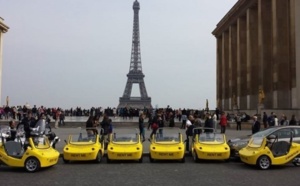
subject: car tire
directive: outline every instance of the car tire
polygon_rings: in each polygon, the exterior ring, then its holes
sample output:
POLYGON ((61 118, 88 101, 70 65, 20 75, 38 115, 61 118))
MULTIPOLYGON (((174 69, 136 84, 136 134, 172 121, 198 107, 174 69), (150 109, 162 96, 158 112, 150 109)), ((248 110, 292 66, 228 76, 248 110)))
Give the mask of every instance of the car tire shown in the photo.
POLYGON ((154 160, 151 156, 151 154, 149 154, 149 159, 152 164, 154 161, 154 160))
POLYGON ((292 162, 294 166, 299 167, 300 165, 300 161, 299 163, 300 160, 297 159, 300 159, 300 155, 299 155, 292 161, 294 162, 292 162))
POLYGON ((30 157, 26 159, 25 164, 24 166, 27 172, 31 172, 32 173, 38 171, 40 168, 40 163, 38 159, 34 157, 30 157))
POLYGON ((198 157, 196 151, 195 153, 195 149, 192 153, 193 160, 196 162, 199 162, 200 159, 198 157))
POLYGON ((143 157, 142 155, 138 162, 141 163, 143 162, 143 157))
POLYGON ((100 163, 102 160, 102 154, 100 150, 97 154, 95 161, 96 163, 100 163))
POLYGON ((270 168, 271 164, 271 161, 269 157, 265 155, 263 155, 259 157, 256 164, 257 164, 258 168, 263 169, 261 170, 266 170, 270 168))

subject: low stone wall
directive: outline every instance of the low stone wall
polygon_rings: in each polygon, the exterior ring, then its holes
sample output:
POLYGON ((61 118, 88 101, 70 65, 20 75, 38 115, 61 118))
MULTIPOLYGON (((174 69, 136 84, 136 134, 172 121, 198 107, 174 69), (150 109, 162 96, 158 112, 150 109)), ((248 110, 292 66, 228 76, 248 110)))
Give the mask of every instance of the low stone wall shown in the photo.
MULTIPOLYGON (((120 127, 129 127, 138 128, 138 124, 137 122, 133 122, 127 121, 129 122, 113 122, 113 127, 117 128, 120 127)), ((71 122, 65 122, 65 126, 59 126, 65 128, 71 127, 69 128, 84 127, 85 127, 86 122, 79 122, 73 121, 71 122)), ((244 129, 251 129, 252 127, 252 123, 250 122, 242 122, 241 128, 244 129)), ((229 122, 229 127, 227 128, 236 129, 236 123, 234 122, 229 122)), ((8 125, 8 121, 0 121, 0 126, 3 125, 8 125)), ((181 128, 181 122, 175 122, 175 127, 181 128)), ((51 127, 54 127, 54 122, 52 122, 50 123, 51 127)), ((148 127, 148 124, 144 125, 147 127, 148 127)), ((261 127, 262 130, 263 126, 263 124, 261 127)), ((219 128, 220 128, 219 124, 218 127, 219 128)), ((168 124, 165 125, 168 126, 168 124)))

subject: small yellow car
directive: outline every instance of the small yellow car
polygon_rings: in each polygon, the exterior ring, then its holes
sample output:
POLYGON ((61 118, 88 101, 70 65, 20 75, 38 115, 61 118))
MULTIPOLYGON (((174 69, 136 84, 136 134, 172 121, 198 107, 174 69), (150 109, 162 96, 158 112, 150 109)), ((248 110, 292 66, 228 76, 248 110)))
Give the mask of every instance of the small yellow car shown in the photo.
POLYGON ((150 162, 154 162, 156 160, 178 160, 183 163, 185 162, 185 146, 182 135, 183 134, 179 133, 162 132, 163 129, 161 129, 161 134, 159 128, 157 134, 152 136, 152 139, 149 140, 151 144, 150 143, 149 156, 150 162))
POLYGON ((253 137, 249 142, 247 146, 239 151, 241 161, 247 164, 251 165, 255 165, 259 168, 263 170, 269 169, 273 165, 283 165, 292 162, 296 166, 300 166, 300 144, 292 142, 292 136, 290 142, 284 141, 279 141, 277 136, 271 135, 267 137, 253 137))
POLYGON ((143 162, 143 146, 139 134, 118 134, 114 133, 109 135, 109 142, 107 148, 107 163, 110 163, 111 161, 118 160, 136 160, 141 163, 143 162))
POLYGON ((87 128, 85 129, 81 129, 79 135, 70 135, 68 141, 64 141, 66 142, 66 144, 63 150, 63 160, 65 163, 69 163, 69 161, 95 161, 96 163, 100 163, 104 154, 104 141, 103 136, 100 136, 99 130, 95 128, 87 128))
POLYGON ((6 141, 2 139, 2 143, 0 145, 0 162, 12 167, 23 167, 29 172, 36 172, 41 168, 53 166, 53 165, 57 164, 59 157, 59 152, 51 147, 48 140, 47 136, 39 136, 35 137, 30 137, 27 144, 27 140, 24 145, 20 140, 19 142, 13 141, 6 141))
POLYGON ((195 136, 194 136, 192 144, 192 155, 195 162, 199 162, 201 160, 223 160, 228 161, 230 157, 230 149, 226 142, 226 138, 224 134, 218 134, 213 131, 213 129, 207 129, 212 131, 210 132, 205 132, 206 128, 195 128, 194 131, 201 130, 201 132, 194 132, 195 136))

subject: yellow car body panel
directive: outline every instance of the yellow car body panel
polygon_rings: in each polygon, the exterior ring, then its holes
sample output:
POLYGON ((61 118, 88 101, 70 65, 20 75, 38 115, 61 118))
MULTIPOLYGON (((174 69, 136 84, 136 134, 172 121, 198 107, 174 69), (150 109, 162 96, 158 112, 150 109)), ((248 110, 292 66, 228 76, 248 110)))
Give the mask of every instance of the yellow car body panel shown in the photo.
POLYGON ((194 155, 197 155, 198 159, 209 160, 228 160, 230 157, 230 149, 226 142, 226 138, 224 134, 213 134, 213 133, 210 135, 218 135, 222 138, 222 142, 219 142, 213 139, 211 140, 213 141, 203 141, 199 140, 199 135, 196 135, 193 141, 192 148, 192 152, 197 154, 194 155))
POLYGON ((141 160, 143 153, 143 146, 140 139, 140 135, 136 134, 136 141, 128 140, 130 141, 126 140, 122 141, 122 139, 118 140, 119 141, 114 141, 112 136, 111 134, 109 138, 110 138, 107 149, 107 156, 109 160, 141 160))
MULTIPOLYGON (((185 155, 185 146, 184 142, 182 138, 182 134, 181 133, 177 134, 179 135, 176 141, 171 139, 169 140, 171 141, 165 140, 167 141, 159 141, 156 136, 153 136, 151 142, 149 150, 150 157, 154 160, 183 160, 185 155)), ((168 138, 169 136, 165 137, 168 138)))
POLYGON ((63 153, 63 159, 69 161, 88 161, 95 160, 97 157, 98 153, 101 153, 101 157, 103 157, 104 153, 104 143, 102 142, 100 142, 100 136, 98 135, 95 136, 95 141, 84 141, 80 142, 76 141, 72 141, 72 135, 70 135, 69 138, 68 143, 64 146, 63 153))
POLYGON ((270 148, 265 144, 267 144, 267 140, 265 137, 264 139, 261 146, 257 147, 252 147, 249 145, 253 139, 251 139, 248 145, 244 148, 239 151, 241 161, 247 164, 252 165, 257 165, 257 162, 260 157, 265 155, 266 156, 271 160, 271 165, 283 165, 290 162, 296 157, 300 154, 300 144, 296 143, 291 143, 290 147, 289 152, 284 155, 276 157, 275 158, 270 148))
POLYGON ((9 156, 6 152, 4 145, 4 144, 0 146, 0 160, 5 164, 12 167, 24 167, 26 161, 29 157, 33 157, 39 160, 40 166, 41 167, 49 167, 54 165, 57 164, 59 157, 59 152, 51 147, 51 146, 35 146, 31 138, 29 138, 29 141, 30 147, 26 148, 28 149, 23 153, 23 155, 19 157, 15 156, 9 156), (45 148, 43 150, 41 147, 45 148), (38 149, 38 148, 40 148, 42 149, 38 149))

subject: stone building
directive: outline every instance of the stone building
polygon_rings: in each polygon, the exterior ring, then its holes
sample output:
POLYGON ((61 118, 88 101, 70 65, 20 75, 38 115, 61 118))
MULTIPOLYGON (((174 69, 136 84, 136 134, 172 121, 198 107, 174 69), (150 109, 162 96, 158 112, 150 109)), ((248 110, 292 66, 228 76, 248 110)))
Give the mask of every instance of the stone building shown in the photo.
POLYGON ((241 110, 255 112, 272 111, 288 112, 298 114, 300 106, 300 0, 239 0, 231 9, 220 21, 212 33, 216 37, 217 89, 217 106, 226 111, 241 110))
POLYGON ((7 32, 9 28, 9 27, 2 22, 4 21, 0 16, 0 104, 2 103, 1 100, 2 84, 2 67, 3 51, 2 53, 3 49, 3 33, 7 32))

